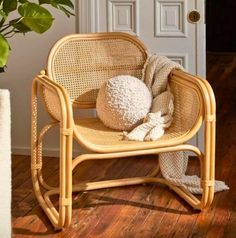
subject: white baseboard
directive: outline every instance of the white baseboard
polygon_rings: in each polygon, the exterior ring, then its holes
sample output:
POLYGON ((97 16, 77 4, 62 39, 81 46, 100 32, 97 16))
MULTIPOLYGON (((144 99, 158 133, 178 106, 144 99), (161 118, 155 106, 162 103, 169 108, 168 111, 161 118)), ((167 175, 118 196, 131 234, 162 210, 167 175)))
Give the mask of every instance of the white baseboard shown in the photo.
MULTIPOLYGON (((12 150, 12 154, 17 155, 26 155, 30 156, 31 154, 31 148, 29 147, 14 147, 13 145, 12 150)), ((43 150, 43 154, 44 156, 53 157, 59 157, 59 148, 44 148, 43 150)), ((80 150, 75 150, 73 154, 79 156, 77 155, 83 154, 81 153, 85 151, 80 150)))

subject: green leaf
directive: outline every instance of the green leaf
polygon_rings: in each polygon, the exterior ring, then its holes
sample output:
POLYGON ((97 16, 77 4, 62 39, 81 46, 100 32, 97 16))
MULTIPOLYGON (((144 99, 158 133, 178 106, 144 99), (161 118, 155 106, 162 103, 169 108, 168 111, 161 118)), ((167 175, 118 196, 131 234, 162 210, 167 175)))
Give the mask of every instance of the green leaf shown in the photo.
POLYGON ((17 9, 17 0, 4 0, 3 3, 3 10, 7 15, 11 12, 17 9))
POLYGON ((56 8, 62 11, 66 14, 67 17, 71 17, 70 16, 75 14, 71 12, 65 7, 73 8, 71 9, 75 8, 74 7, 72 3, 70 2, 72 1, 66 0, 51 0, 51 5, 56 8))
POLYGON ((72 9, 74 9, 74 7, 73 3, 69 0, 53 0, 51 1, 58 5, 62 5, 67 6, 72 9))
POLYGON ((1 51, 0 56, 0 68, 6 67, 4 66, 6 65, 8 58, 10 49, 9 45, 7 41, 4 37, 4 36, 0 34, 0 53, 1 51))
POLYGON ((7 16, 3 10, 0 10, 0 17, 1 15, 4 20, 5 18, 6 20, 7 16))
POLYGON ((53 20, 53 18, 50 12, 46 9, 34 3, 28 3, 22 4, 18 9, 19 14, 22 16, 21 21, 22 23, 33 31, 38 33, 42 33, 46 31, 51 27, 53 20))
POLYGON ((55 8, 59 9, 60 10, 66 14, 68 18, 69 16, 70 18, 70 16, 75 14, 71 12, 66 8, 74 9, 74 7, 73 3, 69 0, 39 0, 39 4, 41 5, 42 4, 49 4, 55 8))
POLYGON ((17 30, 22 33, 26 33, 31 31, 31 29, 25 25, 20 21, 21 19, 20 18, 12 20, 8 23, 15 28, 17 30))
POLYGON ((43 4, 51 4, 51 0, 40 0, 38 1, 40 5, 43 4))
POLYGON ((55 6, 62 5, 66 6, 72 9, 74 9, 74 5, 73 4, 70 0, 39 0, 39 4, 50 4, 55 7, 55 6))
POLYGON ((27 0, 18 0, 18 2, 23 3, 21 4, 28 2, 27 0))
POLYGON ((65 8, 62 6, 58 6, 58 9, 62 10, 66 15, 67 17, 71 17, 69 16, 74 15, 73 13, 69 11, 65 8))

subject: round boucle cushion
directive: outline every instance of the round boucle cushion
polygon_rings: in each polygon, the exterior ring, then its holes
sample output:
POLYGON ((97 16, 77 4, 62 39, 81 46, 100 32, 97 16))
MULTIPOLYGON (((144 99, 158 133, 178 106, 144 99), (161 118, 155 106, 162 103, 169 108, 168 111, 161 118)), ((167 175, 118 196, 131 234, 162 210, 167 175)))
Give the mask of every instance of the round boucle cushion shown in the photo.
POLYGON ((152 96, 146 85, 140 80, 132 76, 126 75, 120 75, 112 78, 106 81, 101 87, 98 94, 96 106, 98 116, 103 123, 108 127, 113 129, 129 131, 141 123, 143 119, 150 110, 152 101, 152 96))

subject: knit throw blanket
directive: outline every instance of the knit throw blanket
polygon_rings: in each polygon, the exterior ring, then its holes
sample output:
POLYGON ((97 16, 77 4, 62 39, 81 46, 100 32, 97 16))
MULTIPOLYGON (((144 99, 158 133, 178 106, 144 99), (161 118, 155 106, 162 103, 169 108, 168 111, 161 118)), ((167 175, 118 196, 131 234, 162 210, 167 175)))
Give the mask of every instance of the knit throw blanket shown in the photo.
MULTIPOLYGON (((182 66, 168 59, 167 57, 155 55, 151 55, 146 61, 143 72, 143 80, 152 93, 153 97, 152 107, 150 113, 147 114, 142 124, 133 129, 130 133, 125 133, 124 136, 126 140, 144 141, 154 141, 160 138, 164 133, 166 128, 170 127, 173 118, 174 106, 174 97, 170 90, 168 83, 168 77, 171 71, 174 69, 184 70, 182 66)), ((191 176, 185 175, 188 163, 188 157, 186 153, 181 151, 182 152, 171 152, 159 154, 159 160, 161 172, 163 177, 178 186, 183 186, 191 192, 195 194, 202 194, 202 189, 200 185, 200 178, 197 176, 191 176)), ((215 181, 215 192, 229 189, 230 188, 221 181, 215 181)))

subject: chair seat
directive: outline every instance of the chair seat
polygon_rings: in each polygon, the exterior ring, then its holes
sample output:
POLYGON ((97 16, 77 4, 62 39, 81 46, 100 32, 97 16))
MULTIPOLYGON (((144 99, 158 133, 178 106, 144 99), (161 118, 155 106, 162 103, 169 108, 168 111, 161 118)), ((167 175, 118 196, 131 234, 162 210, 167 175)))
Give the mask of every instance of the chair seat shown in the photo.
POLYGON ((80 119, 75 121, 75 131, 74 129, 75 138, 78 142, 94 152, 102 152, 102 153, 126 151, 139 150, 149 149, 167 146, 171 146, 179 144, 183 142, 186 135, 188 131, 182 131, 177 129, 174 123, 165 133, 159 140, 155 141, 142 142, 140 141, 131 141, 123 140, 123 132, 119 131, 113 130, 107 127, 97 118, 88 118, 84 119, 80 119))

